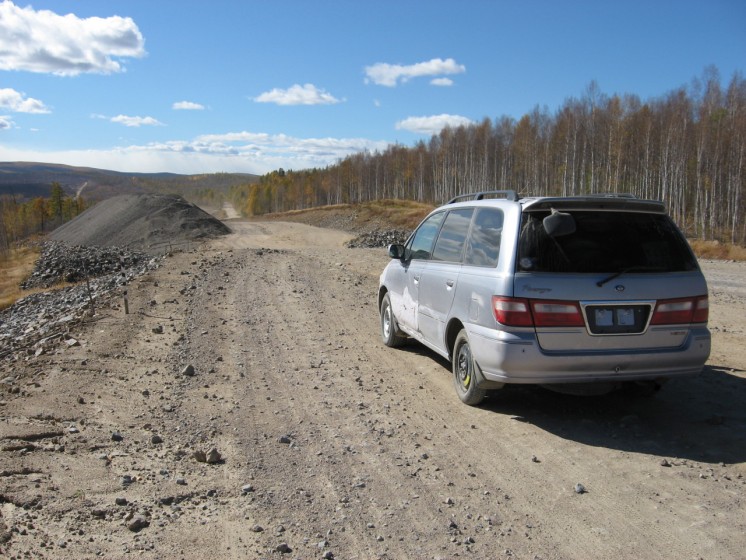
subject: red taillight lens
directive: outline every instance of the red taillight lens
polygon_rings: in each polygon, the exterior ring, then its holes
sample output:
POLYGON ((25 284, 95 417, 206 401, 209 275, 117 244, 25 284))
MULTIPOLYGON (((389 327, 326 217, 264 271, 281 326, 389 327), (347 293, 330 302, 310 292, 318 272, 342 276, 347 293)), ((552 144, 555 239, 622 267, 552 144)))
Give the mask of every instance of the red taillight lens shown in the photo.
POLYGON ((697 297, 696 301, 694 313, 692 320, 693 323, 707 323, 709 316, 709 305, 708 296, 702 296, 698 298, 697 297))
POLYGON ((493 309, 496 320, 501 324, 508 326, 564 327, 569 326, 584 326, 584 321, 578 303, 570 301, 548 300, 533 300, 517 298, 512 298, 493 296, 493 309))
POLYGON ((496 320, 501 324, 508 326, 533 326, 533 321, 530 310, 528 300, 524 299, 512 298, 493 296, 492 301, 493 312, 496 320))
POLYGON ((709 313, 708 296, 701 296, 694 298, 686 298, 680 299, 662 300, 657 303, 654 314, 651 321, 652 325, 671 324, 683 324, 707 322, 709 313))
POLYGON ((584 321, 579 306, 576 302, 565 301, 531 300, 531 303, 535 326, 539 327, 576 326, 584 326, 584 321))

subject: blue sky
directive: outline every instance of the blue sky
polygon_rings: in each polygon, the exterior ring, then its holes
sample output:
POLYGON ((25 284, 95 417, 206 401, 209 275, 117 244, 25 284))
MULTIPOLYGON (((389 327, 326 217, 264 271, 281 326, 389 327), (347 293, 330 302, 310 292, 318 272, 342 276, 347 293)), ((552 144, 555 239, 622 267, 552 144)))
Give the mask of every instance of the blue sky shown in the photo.
POLYGON ((539 105, 553 113, 569 97, 581 97, 593 80, 606 95, 632 93, 647 101, 688 85, 710 65, 718 67, 725 88, 735 72, 746 73, 746 0, 547 1, 331 0, 201 0, 5 0, 0 2, 0 161, 40 161, 127 171, 192 173, 231 172, 264 173, 272 170, 323 167, 359 150, 383 150, 390 142, 410 146, 447 126, 508 116, 519 118, 539 105))

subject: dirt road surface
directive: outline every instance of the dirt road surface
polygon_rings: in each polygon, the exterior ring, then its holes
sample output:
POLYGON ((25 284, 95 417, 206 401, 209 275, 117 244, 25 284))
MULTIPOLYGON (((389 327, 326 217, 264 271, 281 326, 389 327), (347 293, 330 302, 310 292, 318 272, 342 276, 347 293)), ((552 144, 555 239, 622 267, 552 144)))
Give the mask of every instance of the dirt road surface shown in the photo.
POLYGON ((16 378, 4 391, 0 408, 0 556, 11 558, 307 558, 706 559, 738 559, 746 554, 746 376, 744 265, 704 262, 711 285, 712 358, 702 376, 671 382, 655 396, 618 393, 603 397, 572 397, 528 386, 500 390, 479 409, 462 405, 452 388, 448 363, 415 344, 396 351, 380 343, 375 296, 378 276, 387 259, 384 249, 346 249, 348 234, 299 224, 231 221, 234 233, 192 252, 170 256, 161 268, 129 285, 129 316, 118 305, 104 310, 73 335, 80 343, 4 368, 0 376, 16 378))

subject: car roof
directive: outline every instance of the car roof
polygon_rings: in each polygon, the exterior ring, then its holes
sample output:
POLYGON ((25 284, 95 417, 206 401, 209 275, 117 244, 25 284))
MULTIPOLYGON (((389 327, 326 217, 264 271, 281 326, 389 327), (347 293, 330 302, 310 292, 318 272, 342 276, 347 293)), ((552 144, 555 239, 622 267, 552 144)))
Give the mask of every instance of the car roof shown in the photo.
POLYGON ((519 203, 524 211, 537 211, 553 209, 606 210, 632 211, 654 213, 665 213, 665 206, 663 202, 654 200, 640 199, 628 193, 603 193, 578 196, 558 197, 520 197, 516 191, 510 190, 501 190, 497 191, 484 191, 460 195, 449 200, 444 206, 461 203, 478 202, 480 206, 489 206, 497 202, 519 203))

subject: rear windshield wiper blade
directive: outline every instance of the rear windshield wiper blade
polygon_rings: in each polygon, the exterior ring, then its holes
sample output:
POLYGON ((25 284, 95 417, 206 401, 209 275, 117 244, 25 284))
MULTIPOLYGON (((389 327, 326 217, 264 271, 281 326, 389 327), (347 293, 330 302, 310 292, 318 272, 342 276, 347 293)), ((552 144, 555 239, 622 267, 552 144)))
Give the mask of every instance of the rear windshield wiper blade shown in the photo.
POLYGON ((603 279, 596 282, 597 287, 601 287, 610 281, 620 276, 630 272, 663 272, 666 270, 664 267, 646 266, 642 266, 639 265, 635 266, 631 266, 614 273, 611 275, 603 279))

